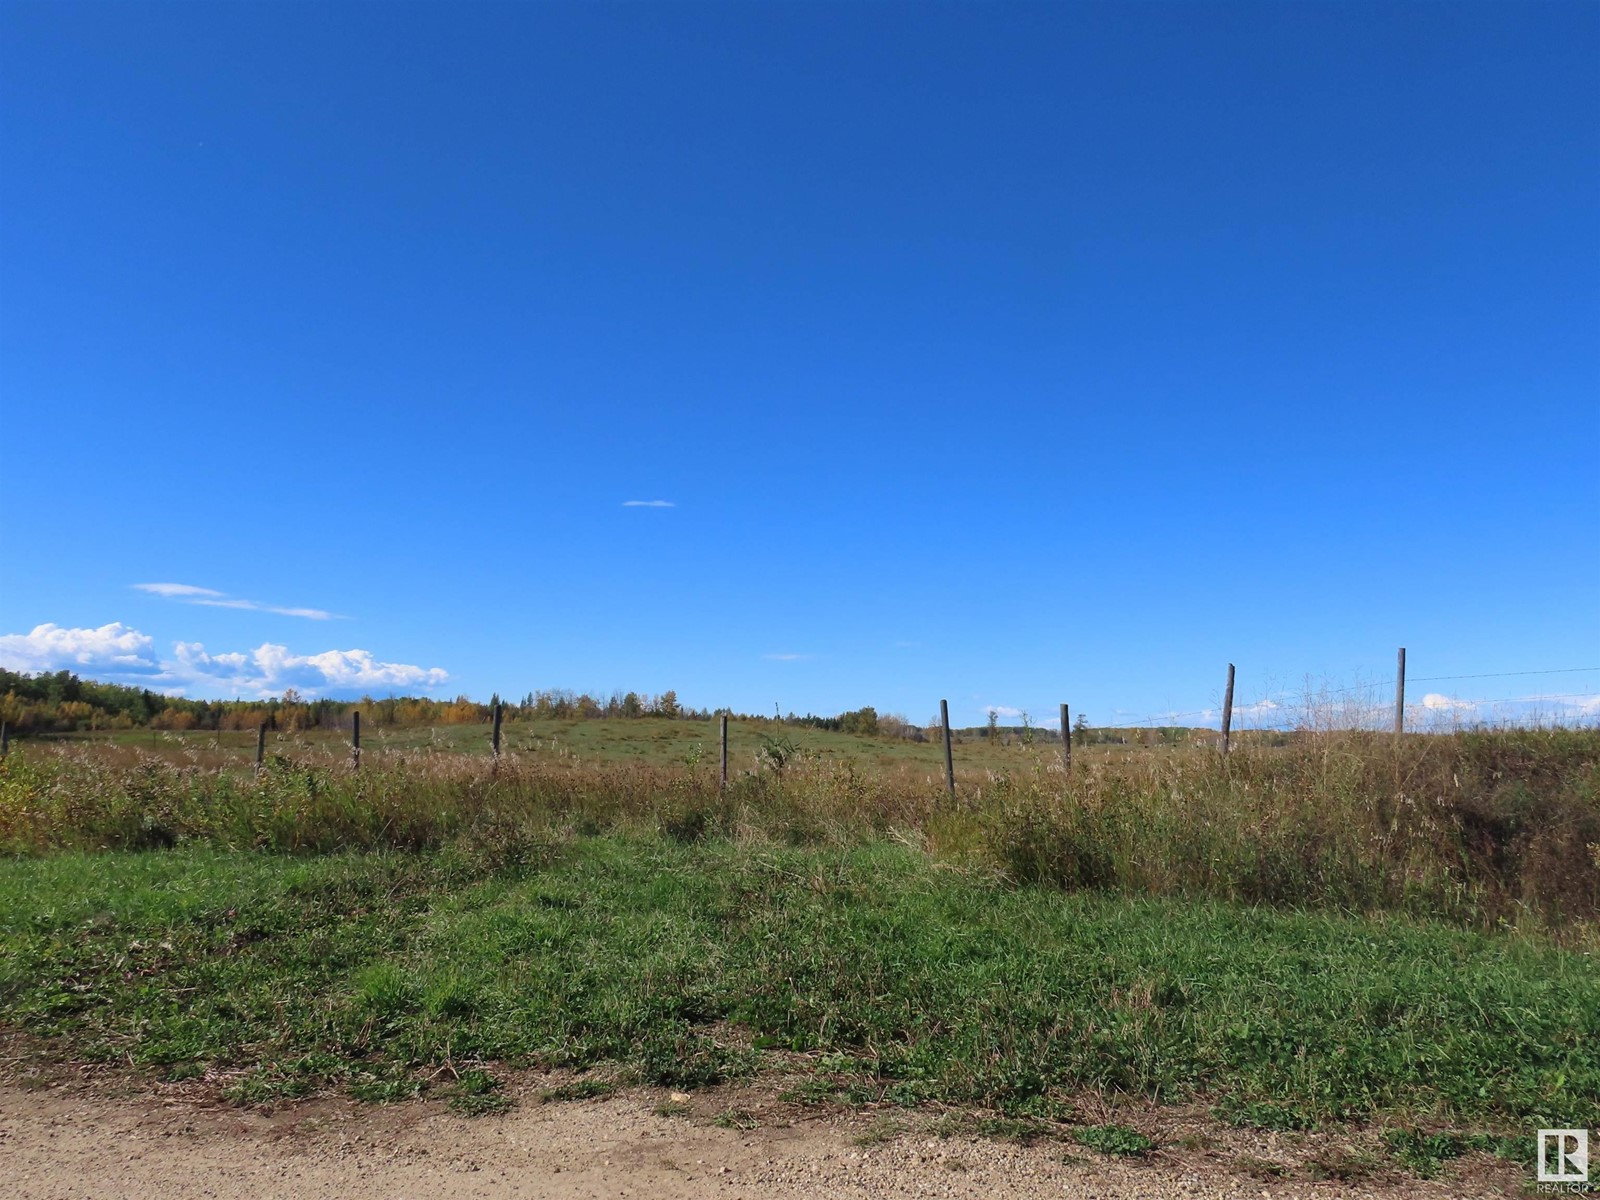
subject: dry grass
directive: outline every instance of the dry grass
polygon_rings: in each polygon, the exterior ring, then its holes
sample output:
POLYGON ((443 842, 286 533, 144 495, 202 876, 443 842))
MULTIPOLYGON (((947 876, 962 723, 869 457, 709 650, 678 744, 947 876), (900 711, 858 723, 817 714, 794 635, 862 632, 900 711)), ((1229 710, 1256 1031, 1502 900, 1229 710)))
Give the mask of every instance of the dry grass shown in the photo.
POLYGON ((802 754, 738 775, 721 794, 711 762, 659 764, 595 761, 549 750, 499 759, 420 750, 369 751, 359 772, 327 742, 281 743, 258 778, 225 752, 180 745, 157 754, 129 745, 28 746, 0 764, 0 852, 21 856, 63 849, 158 848, 189 841, 294 854, 369 847, 423 849, 453 845, 491 861, 514 861, 556 837, 613 830, 652 830, 678 842, 727 837, 791 844, 851 844, 894 837, 954 864, 999 872, 1017 882, 1134 893, 1206 896, 1279 905, 1413 913, 1479 926, 1529 922, 1554 929, 1600 916, 1600 731, 1548 729, 1393 738, 1369 733, 1306 733, 1276 747, 1245 740, 1226 761, 1203 747, 1101 756, 1077 763, 1069 778, 1050 749, 1016 755, 1014 768, 964 773, 953 801, 923 763, 863 768, 854 760, 802 754))

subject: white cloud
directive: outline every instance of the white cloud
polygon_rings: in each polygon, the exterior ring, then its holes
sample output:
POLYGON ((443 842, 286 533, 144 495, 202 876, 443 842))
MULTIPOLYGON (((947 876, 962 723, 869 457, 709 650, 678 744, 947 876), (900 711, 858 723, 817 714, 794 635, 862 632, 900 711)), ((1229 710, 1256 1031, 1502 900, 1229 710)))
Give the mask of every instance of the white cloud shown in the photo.
POLYGON ((310 655, 295 655, 285 646, 266 643, 246 653, 209 654, 202 644, 180 642, 175 645, 177 673, 198 685, 208 684, 237 694, 276 695, 291 687, 307 696, 330 691, 344 692, 437 687, 449 678, 443 669, 379 661, 366 649, 332 650, 310 655))
POLYGON ((985 705, 983 711, 987 714, 992 713, 999 717, 1020 718, 1023 714, 1023 709, 1002 705, 985 705))
POLYGON ((160 596, 171 598, 184 597, 219 597, 225 594, 215 590, 181 583, 139 583, 130 586, 136 589, 160 596))
MULTIPOLYGON (((1276 701, 1269 699, 1265 699, 1251 704, 1235 705, 1232 711, 1234 718, 1250 718, 1271 715, 1277 712, 1281 707, 1276 701)), ((1207 710, 1203 715, 1210 719, 1212 714, 1211 710, 1207 710)))
POLYGON ((1586 693, 1528 695, 1499 700, 1474 702, 1479 706, 1491 706, 1500 711, 1521 709, 1526 716, 1535 717, 1541 714, 1550 715, 1567 715, 1585 717, 1600 714, 1600 694, 1586 693))
POLYGON ((675 502, 664 500, 656 499, 654 500, 630 500, 623 502, 622 507, 665 508, 675 507, 675 502))
POLYGON ((237 610, 263 612, 320 621, 335 619, 335 614, 324 610, 306 607, 291 607, 270 605, 247 599, 232 597, 222 591, 185 584, 171 583, 142 583, 131 585, 134 589, 196 605, 237 610))
POLYGON ((259 611, 320 621, 333 619, 335 615, 324 610, 299 607, 283 607, 267 605, 244 599, 210 599, 200 598, 188 602, 198 605, 250 611, 259 611))
POLYGON ((115 621, 95 629, 60 627, 50 623, 37 626, 29 633, 0 636, 0 667, 28 673, 69 669, 80 673, 153 674, 161 670, 155 656, 153 639, 115 621))
POLYGON ((1530 695, 1492 699, 1463 699, 1436 693, 1427 693, 1418 703, 1427 717, 1482 721, 1507 725, 1550 722, 1583 721, 1600 715, 1600 695, 1579 693, 1530 695))
POLYGON ((39 625, 31 633, 0 636, 0 666, 29 673, 67 669, 86 677, 196 695, 268 697, 292 688, 307 696, 413 689, 427 690, 443 684, 449 677, 445 670, 379 660, 368 650, 332 650, 306 655, 295 654, 284 646, 266 642, 254 650, 212 654, 199 642, 176 642, 172 660, 159 659, 151 637, 116 622, 94 629, 66 629, 51 624, 39 625))
POLYGON ((811 657, 810 655, 801 653, 769 653, 762 656, 765 660, 785 662, 800 661, 811 657))

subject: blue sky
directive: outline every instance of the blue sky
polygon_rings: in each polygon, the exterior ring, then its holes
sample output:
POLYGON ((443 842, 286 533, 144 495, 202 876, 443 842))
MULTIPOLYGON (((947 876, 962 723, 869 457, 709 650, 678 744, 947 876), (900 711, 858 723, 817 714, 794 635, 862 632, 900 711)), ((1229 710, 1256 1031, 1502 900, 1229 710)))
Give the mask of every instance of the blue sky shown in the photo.
MULTIPOLYGON (((1248 701, 1319 680, 1387 680, 1400 644, 1422 678, 1600 665, 1600 9, 1590 2, 1502 4, 77 4, 4 2, 0 18, 0 663, 228 695, 282 689, 519 695, 535 688, 675 690, 691 705, 829 712, 871 703, 922 721, 945 695, 962 724, 992 705, 1046 717, 1065 699, 1099 723, 1214 706, 1228 660, 1248 701)), ((1597 673, 1437 683, 1449 698, 1600 693, 1597 673)))

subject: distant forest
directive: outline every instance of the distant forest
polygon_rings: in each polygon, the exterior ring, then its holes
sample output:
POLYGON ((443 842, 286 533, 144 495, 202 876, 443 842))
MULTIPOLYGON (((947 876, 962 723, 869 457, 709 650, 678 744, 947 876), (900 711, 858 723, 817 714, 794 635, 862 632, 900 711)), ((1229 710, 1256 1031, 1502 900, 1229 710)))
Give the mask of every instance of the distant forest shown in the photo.
MULTIPOLYGON (((0 669, 0 720, 11 735, 43 735, 148 728, 179 731, 250 731, 263 724, 276 731, 348 729, 353 712, 369 727, 426 727, 490 722, 494 703, 502 703, 505 720, 662 718, 703 721, 725 714, 742 722, 805 727, 856 735, 923 742, 941 737, 937 716, 922 726, 869 706, 832 716, 733 713, 730 709, 705 710, 683 706, 672 689, 657 695, 617 691, 604 698, 563 690, 533 691, 516 700, 478 702, 461 695, 450 701, 413 696, 351 699, 304 698, 291 689, 278 698, 243 700, 200 700, 171 696, 138 687, 86 680, 68 671, 31 675, 0 669)), ((1178 744, 1190 740, 1195 731, 1180 727, 1122 729, 1089 727, 1081 714, 1072 731, 1075 744, 1178 744)), ((1030 744, 1059 738, 1059 732, 1032 727, 1025 716, 1023 726, 1002 726, 992 717, 989 725, 952 730, 958 741, 987 740, 1030 744)))
MULTIPOLYGON (((444 701, 425 697, 365 697, 356 700, 304 699, 292 689, 279 698, 253 700, 199 700, 170 696, 147 689, 81 679, 67 670, 33 676, 0 668, 0 719, 14 735, 148 728, 179 730, 252 730, 264 723, 271 729, 287 731, 348 727, 350 715, 359 711, 365 724, 387 727, 474 724, 490 721, 498 695, 485 704, 460 696, 444 701)), ((604 699, 563 689, 529 692, 518 701, 503 701, 503 718, 513 720, 555 718, 557 719, 652 718, 706 720, 725 711, 743 721, 776 721, 869 736, 884 734, 922 739, 924 731, 895 716, 880 717, 871 706, 831 717, 789 714, 786 718, 731 713, 728 710, 697 710, 681 705, 673 689, 659 694, 613 693, 604 699)))

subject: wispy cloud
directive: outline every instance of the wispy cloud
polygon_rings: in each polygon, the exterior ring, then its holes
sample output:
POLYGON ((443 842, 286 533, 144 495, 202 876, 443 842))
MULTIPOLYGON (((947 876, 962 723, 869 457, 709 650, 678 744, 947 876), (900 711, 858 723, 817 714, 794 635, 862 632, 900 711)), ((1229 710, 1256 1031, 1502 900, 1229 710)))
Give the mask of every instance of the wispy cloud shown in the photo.
POLYGON ((1437 712, 1456 712, 1469 711, 1476 708, 1476 702, 1458 699, 1437 693, 1426 693, 1422 699, 1421 703, 1424 709, 1437 712))
POLYGON ((627 500, 622 503, 622 507, 655 508, 672 508, 676 506, 674 502, 665 500, 655 499, 653 500, 627 500))
POLYGON ((134 589, 169 598, 208 597, 220 597, 225 594, 212 589, 179 583, 138 583, 131 585, 134 589))
POLYGON ((171 659, 158 656, 153 638, 117 622, 94 629, 69 629, 50 624, 36 626, 30 633, 0 636, 0 666, 29 673, 67 669, 84 676, 106 681, 130 683, 175 694, 269 697, 291 688, 309 696, 403 689, 428 690, 443 684, 450 676, 441 668, 382 661, 365 649, 331 650, 300 655, 271 642, 243 652, 210 653, 198 642, 175 642, 171 659))
POLYGON ((335 614, 324 610, 308 607, 271 605, 252 600, 234 597, 218 590, 179 583, 140 583, 131 585, 133 589, 190 604, 237 610, 263 612, 318 621, 337 619, 335 614))
POLYGON ((765 660, 787 662, 799 661, 809 659, 812 655, 801 653, 769 653, 762 656, 765 660))
POLYGON ((248 600, 228 598, 229 599, 196 599, 188 602, 198 605, 250 611, 257 611, 321 621, 335 619, 335 614, 324 610, 300 607, 282 607, 262 604, 248 600))

